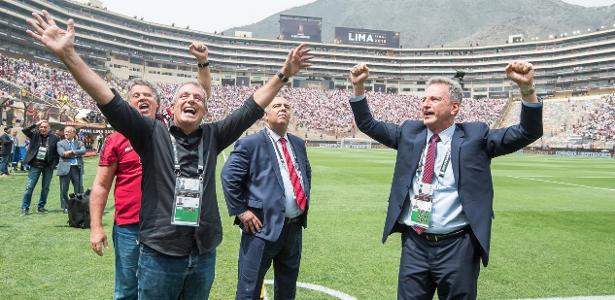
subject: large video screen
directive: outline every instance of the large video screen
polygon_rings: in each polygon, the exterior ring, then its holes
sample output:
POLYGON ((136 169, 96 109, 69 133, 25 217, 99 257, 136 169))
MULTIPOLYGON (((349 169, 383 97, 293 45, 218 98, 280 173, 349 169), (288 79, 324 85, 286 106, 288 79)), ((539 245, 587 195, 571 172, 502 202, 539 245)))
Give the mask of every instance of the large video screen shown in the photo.
POLYGON ((306 17, 302 16, 280 15, 280 39, 287 40, 317 42, 321 42, 321 32, 322 18, 306 17))

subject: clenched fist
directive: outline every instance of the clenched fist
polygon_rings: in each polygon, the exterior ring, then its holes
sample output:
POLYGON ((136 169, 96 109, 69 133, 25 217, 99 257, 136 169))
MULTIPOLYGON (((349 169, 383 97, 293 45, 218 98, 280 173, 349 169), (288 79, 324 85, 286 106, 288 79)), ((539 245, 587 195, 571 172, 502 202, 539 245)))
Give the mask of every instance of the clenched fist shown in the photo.
POLYGON ((523 88, 528 87, 533 87, 534 71, 533 66, 531 63, 523 61, 513 61, 507 65, 506 69, 505 69, 507 77, 516 83, 519 87, 523 88))
POLYGON ((349 77, 352 83, 355 96, 359 96, 363 95, 365 91, 364 86, 364 81, 368 78, 369 74, 369 69, 366 64, 358 64, 351 68, 349 77))
POLYGON ((204 63, 208 61, 208 49, 206 45, 202 43, 198 42, 192 42, 189 48, 190 53, 197 59, 198 63, 204 63))
POLYGON ((350 69, 350 79, 353 85, 363 84, 366 79, 368 78, 369 74, 369 69, 366 64, 359 64, 357 65, 356 65, 350 69))

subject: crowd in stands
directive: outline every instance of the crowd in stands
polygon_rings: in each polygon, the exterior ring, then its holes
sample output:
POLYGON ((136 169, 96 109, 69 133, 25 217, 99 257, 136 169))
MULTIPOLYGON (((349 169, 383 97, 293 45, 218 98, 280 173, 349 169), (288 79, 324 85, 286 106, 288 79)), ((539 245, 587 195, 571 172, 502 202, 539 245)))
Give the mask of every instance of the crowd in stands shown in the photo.
POLYGON ((24 88, 23 93, 27 94, 31 93, 33 96, 41 98, 46 97, 74 107, 93 109, 95 104, 91 99, 80 87, 68 72, 41 64, 25 59, 15 59, 4 56, 0 56, 0 78, 10 81, 24 88))
POLYGON ((579 121, 577 124, 573 125, 573 132, 581 136, 586 139, 599 142, 611 142, 615 141, 615 92, 601 97, 600 101, 596 102, 589 112, 589 113, 584 119, 579 121))
MULTIPOLYGON (((319 132, 337 136, 349 136, 356 131, 348 103, 348 99, 353 95, 351 90, 325 90, 305 88, 286 88, 279 94, 288 99, 294 107, 294 129, 301 129, 312 133, 319 132)), ((93 101, 77 84, 68 72, 24 59, 17 59, 0 56, 0 77, 23 87, 36 96, 45 96, 75 108, 96 109, 93 101)), ((420 118, 421 99, 414 95, 403 95, 374 92, 367 92, 368 102, 376 118, 388 122, 399 123, 404 120, 420 118)), ((212 97, 207 103, 209 114, 208 121, 219 120, 241 105, 244 99, 254 92, 257 87, 231 86, 214 86, 212 88, 212 97)), ((482 121, 492 125, 501 118, 506 99, 464 99, 458 121, 482 121)), ((157 88, 161 98, 163 108, 169 106, 177 85, 157 83, 157 88)), ((612 132, 612 121, 606 120, 600 114, 596 114, 595 119, 603 120, 604 125, 590 132, 595 135, 603 136, 604 132, 612 132)), ((121 88, 127 84, 121 80, 111 80, 109 85, 120 90, 124 96, 126 91, 121 88)))

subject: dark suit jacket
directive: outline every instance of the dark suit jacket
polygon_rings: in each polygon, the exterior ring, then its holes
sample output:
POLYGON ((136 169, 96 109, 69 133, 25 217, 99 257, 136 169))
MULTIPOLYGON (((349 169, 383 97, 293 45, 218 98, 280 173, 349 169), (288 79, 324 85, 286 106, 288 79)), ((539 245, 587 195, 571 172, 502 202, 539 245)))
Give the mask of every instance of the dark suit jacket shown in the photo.
MULTIPOLYGON (((274 147, 266 132, 266 128, 259 132, 238 140, 225 165, 221 174, 224 193, 230 216, 236 216, 249 209, 257 215, 263 224, 263 228, 255 235, 269 241, 277 241, 284 225, 285 211, 285 198, 284 187, 274 147)), ((304 185, 305 193, 308 200, 305 211, 301 216, 302 226, 307 227, 307 214, 309 206, 311 179, 311 168, 307 156, 304 141, 295 135, 287 134, 297 160, 304 185)), ((243 226, 236 218, 235 223, 243 226)))
POLYGON ((82 176, 84 172, 84 167, 83 156, 86 152, 86 150, 83 142, 75 139, 74 144, 74 153, 64 157, 64 152, 70 150, 69 141, 65 139, 57 142, 57 152, 59 156, 59 160, 58 167, 57 176, 64 176, 69 174, 71 164, 70 159, 75 157, 80 167, 82 176))
POLYGON ((9 134, 8 134, 5 133, 0 136, 0 141, 2 144, 2 148, 1 155, 4 156, 10 155, 12 151, 13 145, 13 140, 9 134))
MULTIPOLYGON (((507 128, 491 129, 484 122, 457 123, 451 145, 451 161, 460 201, 471 228, 481 247, 481 255, 484 265, 488 265, 489 255, 491 226, 493 214, 493 187, 490 169, 491 159, 497 156, 512 153, 530 144, 542 136, 542 107, 534 108, 523 105, 520 123, 507 128)), ((359 129, 375 140, 391 148, 398 150, 390 195, 386 220, 382 239, 383 243, 390 234, 400 229, 397 222, 405 201, 409 201, 409 193, 418 164, 426 143, 427 130, 422 121, 408 120, 398 125, 375 120, 370 112, 366 99, 350 103, 356 122, 359 129)))
MULTIPOLYGON (((36 126, 35 124, 23 129, 22 132, 31 140, 25 159, 25 163, 29 164, 32 159, 35 158, 36 154, 41 143, 41 136, 38 130, 35 130, 36 126)), ((50 133, 48 135, 49 139, 46 160, 49 167, 55 168, 58 162, 57 143, 60 139, 57 135, 50 133)))

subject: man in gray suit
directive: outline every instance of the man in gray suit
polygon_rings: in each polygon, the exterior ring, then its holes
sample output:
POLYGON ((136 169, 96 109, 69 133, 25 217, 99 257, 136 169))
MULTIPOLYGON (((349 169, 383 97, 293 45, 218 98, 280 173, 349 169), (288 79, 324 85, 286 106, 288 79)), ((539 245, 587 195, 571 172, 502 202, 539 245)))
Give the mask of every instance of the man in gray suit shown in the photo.
POLYGON ((65 139, 58 142, 57 147, 58 154, 60 158, 59 161, 57 174, 60 178, 60 195, 61 207, 66 214, 68 211, 68 191, 69 185, 72 181, 74 193, 83 193, 83 183, 82 179, 84 167, 82 156, 86 151, 83 143, 75 138, 76 134, 76 128, 67 125, 64 130, 65 139))

